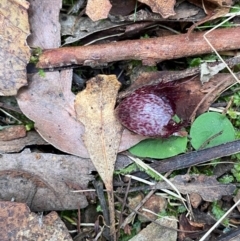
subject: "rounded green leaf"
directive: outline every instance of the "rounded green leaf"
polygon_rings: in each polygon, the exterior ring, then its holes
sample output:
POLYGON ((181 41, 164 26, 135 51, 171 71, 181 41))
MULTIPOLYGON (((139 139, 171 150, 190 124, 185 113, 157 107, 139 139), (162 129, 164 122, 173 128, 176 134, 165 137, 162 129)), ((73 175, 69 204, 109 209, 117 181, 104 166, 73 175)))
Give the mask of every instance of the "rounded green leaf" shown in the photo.
POLYGON ((186 151, 187 141, 187 137, 179 137, 173 136, 167 139, 148 139, 141 142, 129 149, 130 153, 140 157, 145 157, 162 159, 174 156, 180 153, 182 153, 186 151))
POLYGON ((193 147, 197 150, 200 148, 205 148, 219 145, 228 142, 235 140, 235 131, 233 126, 226 116, 218 113, 213 112, 209 112, 201 115, 194 121, 191 127, 190 131, 191 143, 193 147))

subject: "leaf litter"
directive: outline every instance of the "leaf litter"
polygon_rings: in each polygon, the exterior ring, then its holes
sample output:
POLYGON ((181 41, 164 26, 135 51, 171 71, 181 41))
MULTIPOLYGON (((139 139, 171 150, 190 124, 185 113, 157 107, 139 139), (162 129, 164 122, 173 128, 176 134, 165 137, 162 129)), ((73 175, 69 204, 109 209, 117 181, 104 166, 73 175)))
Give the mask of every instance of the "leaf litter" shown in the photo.
POLYGON ((66 227, 56 212, 53 211, 43 217, 40 213, 39 215, 30 211, 26 204, 22 203, 17 203, 8 201, 10 202, 0 202, 0 212, 1 220, 0 224, 1 232, 1 240, 37 240, 41 241, 50 240, 64 240, 68 241, 72 240, 72 239, 66 227), (9 219, 9 213, 11 213, 11 219, 9 219), (9 225, 11 227, 9 230, 9 225))
POLYGON ((28 15, 27 11, 29 7, 29 3, 26 1, 15 1, 1 0, 0 19, 0 95, 9 96, 16 95, 19 88, 27 85, 26 70, 26 66, 30 59, 30 49, 26 43, 26 40, 30 32, 28 20, 28 15))
POLYGON ((113 192, 113 174, 118 150, 120 143, 122 131, 122 127, 115 114, 114 110, 117 94, 121 84, 114 75, 105 76, 103 75, 99 75, 88 81, 86 89, 76 95, 75 106, 78 120, 83 123, 85 127, 85 131, 83 135, 83 139, 89 153, 91 159, 104 183, 108 193, 108 197, 110 216, 110 231, 112 236, 115 236, 115 212, 113 192))
MULTIPOLYGON (((61 76, 65 75, 65 80, 72 75, 71 74, 70 71, 62 71, 61 74, 55 72, 53 76, 49 73, 47 73, 46 77, 42 79, 40 78, 36 78, 40 84, 35 86, 39 87, 42 83, 46 82, 46 85, 42 90, 38 91, 38 88, 32 89, 33 92, 28 92, 28 90, 32 88, 35 83, 34 78, 31 80, 29 88, 22 89, 19 96, 18 96, 20 104, 24 110, 31 119, 36 119, 36 126, 38 130, 45 138, 44 138, 57 147, 62 150, 73 154, 77 153, 77 155, 82 155, 87 157, 90 155, 91 158, 96 160, 99 159, 96 155, 93 150, 98 147, 90 145, 92 144, 90 136, 87 139, 86 135, 83 141, 81 137, 90 132, 91 128, 90 127, 86 128, 90 122, 86 119, 80 119, 75 126, 77 130, 81 125, 81 132, 77 132, 76 135, 78 138, 77 140, 81 139, 80 142, 80 147, 81 151, 77 151, 79 142, 78 142, 76 148, 76 143, 71 148, 71 143, 67 146, 66 141, 68 138, 67 133, 57 132, 63 128, 67 128, 63 123, 58 121, 64 116, 63 121, 67 122, 67 115, 76 120, 76 115, 74 107, 74 101, 75 95, 71 94, 69 82, 66 87, 62 82, 59 88, 59 83, 55 84, 48 88, 46 86, 56 78, 57 80, 61 79, 61 76), (40 95, 43 99, 47 96, 49 97, 47 102, 45 102, 43 106, 39 106, 35 103, 40 102, 40 95), (55 105, 56 104, 56 110, 58 107, 61 111, 50 113, 55 105), (46 117, 44 111, 48 112, 49 116, 44 120, 45 122, 42 126, 41 124, 42 120, 46 117), (55 122, 56 116, 60 112, 59 116, 59 120, 55 122), (61 148, 60 142, 66 142, 61 148), (58 91, 54 92, 54 86, 57 86, 57 90, 58 91), (29 107, 33 108, 29 111, 27 107, 27 103, 29 107), (34 107, 36 113, 38 110, 39 117, 34 112, 34 107), (58 106, 54 101, 56 98, 56 102, 60 102, 58 106), (59 138, 59 142, 53 140, 56 138, 59 138), (62 101, 61 98, 67 100, 66 102, 62 101), (49 101, 54 103, 51 106, 49 103, 49 101), (39 109, 43 108, 42 113, 39 109), (45 126, 49 127, 44 130, 45 126), (34 96, 32 100, 31 96, 34 96), (53 127, 53 129, 50 128, 53 127)), ((203 98, 205 100, 196 101, 190 111, 187 113, 179 109, 179 113, 188 117, 192 117, 192 121, 195 117, 196 113, 198 114, 199 112, 204 111, 208 108, 210 104, 216 97, 220 93, 219 89, 214 89, 217 92, 212 95, 212 88, 207 89, 203 98)), ((111 171, 110 174, 114 168, 114 163, 116 159, 117 152, 117 148, 115 147, 113 151, 108 148, 108 152, 112 153, 109 158, 110 161, 109 166, 111 171), (110 157, 112 157, 115 156, 115 159, 110 157)), ((109 186, 112 181, 112 175, 107 175, 105 178, 105 170, 102 175, 98 169, 100 175, 105 182, 107 188, 112 190, 112 186, 109 186)), ((126 130, 122 133, 128 133, 124 136, 123 134, 122 140, 128 140, 128 137, 131 137, 132 134, 126 130)), ((49 48, 58 47, 60 42, 57 43, 59 44, 50 46, 49 48)), ((99 137, 99 132, 95 131, 94 130, 95 136, 99 137)), ((116 137, 116 143, 120 144, 120 137, 118 140, 116 137)), ((86 103, 84 108, 88 108, 89 103, 86 103)), ((41 46, 46 49, 47 44, 41 46)), ((221 85, 217 86, 217 87, 221 86, 220 89, 225 89, 221 85)), ((129 147, 135 142, 131 142, 128 146, 129 147)), ((147 61, 144 63, 152 63, 152 61, 147 61)), ((93 126, 98 123, 91 123, 93 126)), ((99 62, 95 60, 95 65, 99 62)), ((116 100, 116 94, 115 97, 111 99, 116 100)), ((188 100, 186 96, 184 100, 188 100)), ((100 167, 100 169, 104 169, 104 167, 100 167)), ((79 112, 83 111, 81 108, 79 112)), ((109 159, 105 157, 106 161, 109 159)), ((94 162, 98 165, 100 163, 94 162)), ((94 57, 98 57, 96 54, 94 57)), ((221 194, 220 196, 217 198, 221 198, 221 194)), ((106 15, 107 10, 104 14, 106 15)), ((220 81, 223 85, 225 84, 220 81)), ((100 15, 103 17, 105 15, 100 15)), ((50 40, 46 42, 51 42, 50 40)), ((138 141, 142 138, 140 137, 138 141)), ((229 82, 226 84, 229 85, 229 82)), ((99 143, 101 143, 101 139, 99 143)))
MULTIPOLYGON (((74 107, 74 102, 75 96, 71 91, 72 72, 68 70, 65 70, 60 73, 56 72, 48 72, 45 77, 42 77, 38 74, 34 74, 27 88, 24 88, 19 91, 17 98, 19 106, 26 116, 35 122, 36 129, 44 139, 57 148, 65 152, 85 158, 89 158, 89 155, 81 137, 85 129, 83 124, 76 119, 76 113, 74 107)), ((146 137, 136 135, 127 130, 124 130, 119 151, 123 151, 136 144, 140 141, 146 138, 146 137)))

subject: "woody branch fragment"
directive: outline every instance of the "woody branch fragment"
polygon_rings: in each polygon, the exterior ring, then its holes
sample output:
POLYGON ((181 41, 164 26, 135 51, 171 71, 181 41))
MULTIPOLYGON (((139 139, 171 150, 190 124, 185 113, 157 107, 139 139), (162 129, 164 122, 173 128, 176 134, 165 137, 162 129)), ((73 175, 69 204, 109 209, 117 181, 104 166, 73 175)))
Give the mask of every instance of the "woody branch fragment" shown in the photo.
MULTIPOLYGON (((156 38, 123 41, 97 45, 73 47, 66 47, 55 49, 50 49, 43 51, 43 53, 40 57, 37 66, 39 68, 48 68, 71 65, 74 64, 90 66, 95 66, 110 62, 116 61, 133 59, 138 60, 142 60, 144 65, 153 65, 158 62, 165 60, 173 59, 190 56, 209 53, 213 51, 203 37, 206 32, 198 32, 198 33, 174 35, 156 38)), ((221 51, 238 49, 240 45, 240 27, 235 28, 221 29, 215 30, 208 34, 207 37, 217 51, 221 51)))

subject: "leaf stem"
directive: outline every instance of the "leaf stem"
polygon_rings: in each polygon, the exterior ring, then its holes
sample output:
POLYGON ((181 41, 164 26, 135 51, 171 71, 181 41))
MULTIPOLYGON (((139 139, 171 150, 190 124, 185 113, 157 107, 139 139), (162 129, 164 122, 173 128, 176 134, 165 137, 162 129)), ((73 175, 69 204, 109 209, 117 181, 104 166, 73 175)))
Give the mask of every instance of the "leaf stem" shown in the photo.
POLYGON ((108 197, 109 209, 110 225, 110 235, 111 241, 115 241, 117 240, 116 238, 115 221, 115 212, 114 199, 113 188, 112 190, 108 190, 107 193, 108 197))

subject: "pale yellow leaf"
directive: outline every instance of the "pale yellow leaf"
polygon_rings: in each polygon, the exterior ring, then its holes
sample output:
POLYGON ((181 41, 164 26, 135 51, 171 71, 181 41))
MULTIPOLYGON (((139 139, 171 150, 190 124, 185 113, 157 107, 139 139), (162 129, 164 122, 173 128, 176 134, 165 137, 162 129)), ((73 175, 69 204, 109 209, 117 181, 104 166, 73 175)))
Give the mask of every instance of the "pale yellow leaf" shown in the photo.
POLYGON ((78 120, 84 124, 85 128, 85 132, 83 138, 91 159, 109 192, 112 188, 112 178, 116 157, 120 142, 121 137, 122 127, 115 115, 114 110, 117 94, 121 84, 118 81, 115 75, 98 75, 98 76, 88 81, 86 89, 79 93, 76 97, 75 104, 75 108, 78 120))

